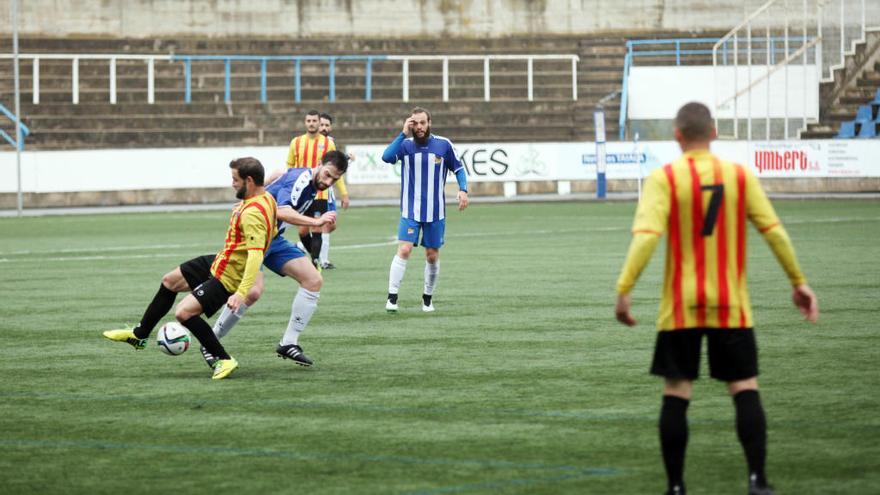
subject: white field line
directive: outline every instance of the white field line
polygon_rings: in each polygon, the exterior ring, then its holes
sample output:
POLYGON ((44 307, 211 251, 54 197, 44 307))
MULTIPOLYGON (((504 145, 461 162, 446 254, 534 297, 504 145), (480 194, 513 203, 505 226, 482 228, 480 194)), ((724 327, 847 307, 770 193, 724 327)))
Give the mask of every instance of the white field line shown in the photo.
MULTIPOLYGON (((119 246, 88 250, 92 254, 80 256, 44 256, 47 255, 82 252, 88 249, 67 249, 40 251, 28 250, 0 252, 0 256, 38 256, 33 258, 0 258, 0 263, 29 262, 62 262, 162 258, 187 256, 187 253, 169 252, 149 254, 133 254, 107 255, 99 253, 139 250, 157 250, 203 248, 201 252, 211 252, 214 245, 202 244, 166 244, 164 245, 130 246, 119 246)), ((447 236, 454 238, 549 234, 627 231, 632 227, 628 226, 576 229, 548 230, 532 230, 524 232, 476 232, 452 234, 447 236)), ((880 221, 880 217, 836 217, 834 218, 798 220, 784 222, 789 225, 876 221, 880 221)), ((333 250, 349 250, 388 246, 397 244, 396 237, 388 241, 338 246, 334 245, 333 250)), ((197 255, 190 252, 191 257, 197 255)))

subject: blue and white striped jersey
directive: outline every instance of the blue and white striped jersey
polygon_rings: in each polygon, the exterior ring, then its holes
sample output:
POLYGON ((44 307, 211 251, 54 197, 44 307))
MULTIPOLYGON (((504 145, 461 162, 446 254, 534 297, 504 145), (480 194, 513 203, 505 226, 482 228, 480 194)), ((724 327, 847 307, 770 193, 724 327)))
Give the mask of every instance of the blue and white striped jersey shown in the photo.
POLYGON ((418 144, 412 137, 408 138, 402 133, 388 146, 383 155, 383 161, 394 164, 401 160, 401 189, 400 204, 402 217, 420 222, 430 222, 445 219, 445 194, 444 187, 448 172, 456 173, 463 168, 451 141, 443 137, 431 134, 425 145, 418 144))
MULTIPOLYGON (((290 207, 294 209, 299 213, 304 214, 314 201, 318 191, 313 180, 313 169, 307 168, 289 168, 286 173, 266 187, 266 191, 273 195, 279 208, 290 207)), ((278 225, 279 236, 285 230, 288 224, 279 220, 278 225)))

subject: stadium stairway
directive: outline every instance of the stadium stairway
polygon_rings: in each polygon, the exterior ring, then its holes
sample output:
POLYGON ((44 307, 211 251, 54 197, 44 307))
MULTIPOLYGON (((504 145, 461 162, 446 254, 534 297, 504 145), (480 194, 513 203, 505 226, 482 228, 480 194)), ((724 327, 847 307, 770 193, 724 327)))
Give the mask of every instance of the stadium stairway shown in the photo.
MULTIPOLYGON (((514 38, 488 40, 254 40, 220 39, 144 40, 23 38, 20 43, 22 53, 211 54, 305 54, 320 55, 343 54, 578 54, 578 101, 572 101, 569 61, 534 61, 534 101, 527 101, 526 61, 493 61, 491 67, 491 102, 483 101, 482 61, 450 61, 449 101, 442 102, 440 62, 410 61, 410 102, 403 102, 399 61, 374 61, 372 69, 372 101, 365 101, 365 63, 357 61, 336 62, 336 102, 328 102, 327 63, 302 62, 300 103, 294 103, 292 62, 269 62, 267 66, 267 104, 260 103, 260 62, 232 62, 231 104, 224 103, 224 65, 223 61, 192 63, 192 104, 184 104, 184 63, 157 61, 155 65, 155 104, 147 104, 147 67, 143 61, 117 61, 117 105, 109 104, 108 61, 86 60, 79 61, 79 104, 71 103, 71 61, 42 59, 40 63, 40 104, 32 104, 32 61, 21 60, 22 116, 32 132, 26 142, 28 149, 132 148, 194 146, 286 145, 293 135, 301 133, 303 114, 312 107, 335 115, 334 133, 340 143, 383 143, 389 140, 410 108, 418 104, 433 110, 436 131, 459 142, 592 140, 593 136, 593 111, 599 98, 620 89, 627 36, 621 34, 578 37, 514 38)), ((12 106, 13 79, 10 60, 0 60, 0 103, 12 106)), ((615 99, 605 106, 607 136, 616 136, 620 99, 615 99)), ((682 37, 686 33, 638 33, 639 37, 682 37)), ((0 41, 0 50, 10 52, 9 40, 0 41)))
POLYGON ((845 123, 852 123, 856 118, 860 107, 868 105, 874 100, 880 86, 880 31, 870 30, 866 33, 866 41, 856 45, 853 55, 847 55, 844 67, 834 71, 832 81, 820 83, 820 117, 818 123, 809 124, 807 129, 801 133, 801 139, 824 139, 837 137, 843 129, 845 135, 848 128, 845 123))

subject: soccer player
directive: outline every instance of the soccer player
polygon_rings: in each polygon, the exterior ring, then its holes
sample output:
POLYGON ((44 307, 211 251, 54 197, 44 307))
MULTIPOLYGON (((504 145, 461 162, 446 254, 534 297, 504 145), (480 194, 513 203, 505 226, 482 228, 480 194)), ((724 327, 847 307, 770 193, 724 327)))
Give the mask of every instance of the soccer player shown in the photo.
POLYGON ((674 135, 684 154, 676 160, 652 172, 646 181, 643 195, 636 212, 628 254, 617 284, 616 319, 629 327, 637 323, 630 313, 630 292, 664 232, 668 233, 665 272, 657 326, 658 331, 651 373, 665 378, 659 424, 662 454, 668 479, 668 494, 680 495, 686 493, 683 473, 688 431, 686 413, 692 394, 693 380, 697 379, 703 336, 707 338, 710 376, 726 383, 736 411, 736 430, 748 464, 748 494, 753 495, 772 495, 765 473, 766 441, 766 421, 758 390, 757 351, 746 278, 746 221, 751 222, 762 235, 785 271, 793 288, 792 299, 807 320, 814 323, 818 320, 818 301, 801 271, 788 236, 758 180, 748 168, 722 160, 711 153, 708 146, 717 135, 709 109, 701 103, 688 103, 679 110, 674 122, 674 135))
MULTIPOLYGON (((334 142, 328 137, 320 132, 320 113, 316 110, 309 110, 304 119, 306 133, 295 138, 291 141, 287 159, 287 168, 315 168, 319 166, 325 153, 336 149, 334 142)), ((322 245, 322 241, 319 229, 313 230, 304 226, 299 226, 299 232, 300 240, 308 253, 310 253, 310 258, 315 266, 320 266, 318 261, 322 245)), ((316 218, 326 212, 335 210, 335 204, 331 204, 328 200, 329 196, 327 191, 321 191, 307 214, 316 218)))
POLYGON ((398 228, 398 250, 390 266, 389 287, 386 310, 393 313, 398 312, 398 293, 413 246, 419 243, 425 247, 426 261, 424 272, 423 312, 434 312, 432 299, 439 275, 439 250, 444 242, 445 220, 445 194, 444 187, 448 171, 455 173, 459 189, 457 196, 460 212, 468 206, 467 175, 455 152, 453 145, 447 138, 431 134, 431 116, 427 109, 416 107, 404 122, 402 131, 384 152, 382 158, 386 163, 395 164, 402 160, 401 177, 401 216, 398 228))
MULTIPOLYGON (((323 270, 336 269, 335 265, 329 261, 330 233, 336 229, 336 224, 323 226, 321 237, 321 247, 319 255, 319 265, 323 270)), ((319 113, 319 132, 330 139, 338 149, 334 139, 330 134, 332 131, 333 119, 331 115, 327 113, 319 113)), ((343 177, 336 184, 339 191, 341 207, 346 211, 349 206, 349 195, 343 177)), ((346 155, 350 163, 355 159, 350 153, 346 155)))
MULTIPOLYGON (((286 331, 276 349, 277 355, 305 367, 313 365, 313 361, 304 354, 298 340, 301 333, 308 324, 316 309, 322 285, 321 275, 301 250, 282 235, 288 225, 294 225, 320 228, 337 220, 335 211, 326 212, 318 218, 306 214, 319 192, 325 191, 338 181, 347 170, 348 160, 344 154, 334 150, 324 155, 321 166, 315 169, 307 168, 293 168, 283 172, 274 172, 271 177, 278 177, 265 188, 277 201, 278 234, 272 241, 264 259, 263 264, 278 275, 293 278, 301 285, 292 303, 291 314, 286 331)), ((218 338, 222 338, 238 320, 234 317, 222 322, 225 315, 221 315, 215 327, 218 338)), ((202 354, 209 366, 216 358, 202 348, 202 354)))
MULTIPOLYGON (((212 379, 224 379, 238 367, 238 362, 227 353, 208 324, 200 315, 205 314, 210 317, 225 304, 234 313, 245 302, 247 294, 256 281, 266 251, 277 232, 275 198, 263 188, 264 170, 261 163, 253 157, 234 159, 230 164, 232 183, 237 198, 242 200, 233 210, 226 236, 225 246, 215 257, 209 270, 205 271, 203 266, 199 268, 201 282, 178 305, 175 312, 176 319, 194 334, 205 349, 218 359, 213 367, 212 379)), ((110 340, 128 343, 138 349, 143 348, 152 328, 150 325, 140 325, 133 330, 112 330, 104 332, 104 336, 110 340)))

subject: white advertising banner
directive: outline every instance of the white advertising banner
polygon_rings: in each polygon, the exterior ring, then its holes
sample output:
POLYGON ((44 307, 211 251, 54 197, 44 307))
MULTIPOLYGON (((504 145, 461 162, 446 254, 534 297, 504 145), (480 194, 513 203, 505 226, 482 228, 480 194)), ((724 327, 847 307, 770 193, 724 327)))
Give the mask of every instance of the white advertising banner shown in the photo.
MULTIPOLYGON (((230 187, 229 161, 240 156, 256 156, 270 170, 285 166, 287 147, 270 147, 51 151, 25 151, 22 156, 22 190, 33 193, 230 187)), ((805 140, 760 142, 716 141, 711 149, 722 158, 749 166, 759 177, 788 178, 880 177, 880 140, 805 140)), ((596 147, 593 141, 576 143, 496 143, 458 144, 456 150, 472 182, 497 182, 559 180, 596 180, 596 147)), ((639 142, 638 147, 630 142, 610 142, 606 144, 606 173, 609 180, 639 178, 681 155, 678 144, 672 141, 639 142)), ((384 145, 351 145, 345 150, 356 155, 345 178, 350 185, 399 183, 400 166, 381 161, 384 145)), ((0 193, 16 192, 15 152, 2 152, 0 158, 0 193)), ((451 173, 448 180, 455 181, 451 173)))
POLYGON ((733 118, 735 113, 739 118, 800 118, 817 119, 819 110, 818 76, 815 65, 791 65, 771 73, 770 78, 766 77, 767 69, 765 65, 754 66, 724 67, 700 66, 632 67, 628 80, 628 96, 627 117, 632 120, 668 120, 674 118, 679 108, 684 104, 693 101, 701 102, 711 108, 721 105, 713 114, 722 119, 733 118), (743 93, 734 103, 733 96, 749 86, 748 80, 758 81, 752 89, 743 93), (662 97, 658 97, 658 92, 662 92, 662 97))

